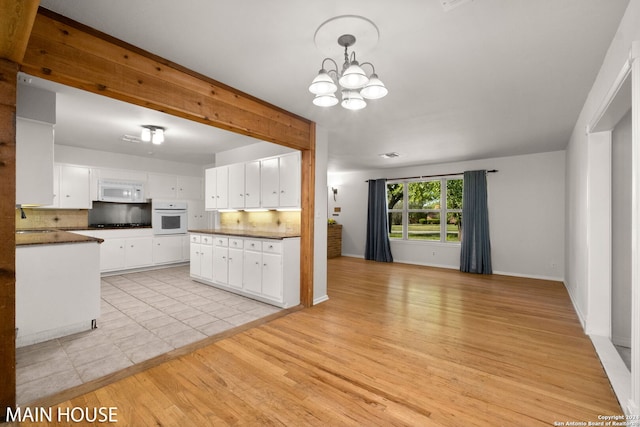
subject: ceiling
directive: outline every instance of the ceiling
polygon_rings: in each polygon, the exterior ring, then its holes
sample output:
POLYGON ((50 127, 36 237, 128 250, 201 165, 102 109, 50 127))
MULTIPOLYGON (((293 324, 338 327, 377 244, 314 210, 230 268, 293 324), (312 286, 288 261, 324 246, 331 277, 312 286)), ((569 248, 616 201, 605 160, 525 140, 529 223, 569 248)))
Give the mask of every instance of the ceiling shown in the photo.
MULTIPOLYGON (((403 0, 402 7, 391 7, 388 0, 362 0, 309 2, 286 0, 228 2, 207 0, 41 0, 42 6, 316 122, 329 133, 329 171, 345 171, 438 163, 554 151, 564 149, 629 0, 474 0, 449 9, 439 0, 403 0), (376 24, 379 34, 377 45, 359 54, 357 41, 354 49, 360 62, 371 61, 390 92, 384 99, 371 101, 365 110, 349 111, 337 106, 326 109, 314 106, 308 88, 326 56, 314 45, 314 33, 323 22, 340 15, 361 15, 376 24), (397 151, 401 157, 383 160, 378 154, 397 151)), ((202 164, 211 163, 213 153, 256 142, 256 140, 67 88, 59 94, 57 142, 202 164), (166 144, 152 148, 121 141, 123 134, 136 135, 145 123, 167 127, 166 144)))

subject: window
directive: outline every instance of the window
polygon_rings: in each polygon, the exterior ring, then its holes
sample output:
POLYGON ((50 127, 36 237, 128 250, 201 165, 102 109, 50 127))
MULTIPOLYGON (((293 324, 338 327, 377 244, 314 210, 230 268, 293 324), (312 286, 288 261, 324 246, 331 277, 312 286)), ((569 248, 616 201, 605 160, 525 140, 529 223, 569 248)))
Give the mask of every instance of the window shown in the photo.
POLYGON ((392 182, 387 184, 387 193, 389 224, 389 238, 417 241, 460 242, 460 229, 462 222, 462 196, 463 180, 459 178, 442 178, 433 180, 419 181, 392 182))

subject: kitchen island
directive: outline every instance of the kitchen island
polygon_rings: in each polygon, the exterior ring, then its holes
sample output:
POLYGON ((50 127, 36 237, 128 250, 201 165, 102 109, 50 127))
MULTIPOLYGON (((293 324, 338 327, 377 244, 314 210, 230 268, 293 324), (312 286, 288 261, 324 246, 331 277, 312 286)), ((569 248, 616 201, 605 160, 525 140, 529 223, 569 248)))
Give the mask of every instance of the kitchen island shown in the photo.
POLYGON ((99 245, 103 240, 64 231, 51 229, 17 230, 16 235, 16 346, 20 347, 96 328, 96 320, 100 314, 100 298, 99 245))
POLYGON ((284 308, 300 305, 300 238, 298 233, 252 230, 218 229, 190 230, 190 275, 194 280, 273 305, 284 308))

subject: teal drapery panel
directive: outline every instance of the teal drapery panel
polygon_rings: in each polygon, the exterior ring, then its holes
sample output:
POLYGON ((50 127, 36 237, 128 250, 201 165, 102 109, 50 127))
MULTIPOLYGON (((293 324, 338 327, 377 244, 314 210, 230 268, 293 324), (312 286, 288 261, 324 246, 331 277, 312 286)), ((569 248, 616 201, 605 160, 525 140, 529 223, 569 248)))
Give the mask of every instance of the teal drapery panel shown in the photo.
POLYGON ((391 253, 390 244, 388 233, 388 222, 386 192, 386 179, 379 179, 377 180, 369 180, 368 201, 367 230, 365 252, 365 259, 383 262, 393 262, 393 258, 391 253))
POLYGON ((475 171, 464 171, 464 178, 462 218, 463 219, 460 261, 460 271, 482 274, 492 274, 490 239, 487 194, 486 170, 477 170, 475 171))

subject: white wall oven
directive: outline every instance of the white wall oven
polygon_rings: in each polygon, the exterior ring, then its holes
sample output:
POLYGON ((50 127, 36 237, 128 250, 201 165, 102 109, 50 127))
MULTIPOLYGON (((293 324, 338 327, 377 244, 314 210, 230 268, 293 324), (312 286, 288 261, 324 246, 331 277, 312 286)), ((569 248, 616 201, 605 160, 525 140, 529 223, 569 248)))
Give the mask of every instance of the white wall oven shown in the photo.
POLYGON ((176 234, 183 234, 187 233, 187 202, 177 201, 154 201, 152 203, 152 227, 155 235, 176 234))

